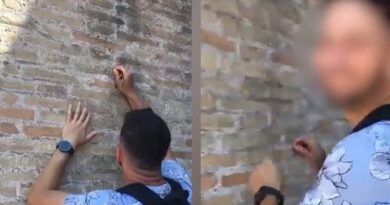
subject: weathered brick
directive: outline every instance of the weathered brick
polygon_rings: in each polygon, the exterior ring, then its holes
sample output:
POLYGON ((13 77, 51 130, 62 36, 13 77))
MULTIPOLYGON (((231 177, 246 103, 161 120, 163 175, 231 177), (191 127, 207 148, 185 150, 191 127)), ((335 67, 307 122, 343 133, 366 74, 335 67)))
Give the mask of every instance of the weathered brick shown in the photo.
POLYGON ((214 114, 216 115, 206 114, 201 114, 201 125, 203 129, 214 129, 233 128, 236 120, 234 117, 224 115, 220 114, 222 115, 214 114))
POLYGON ((271 57, 274 62, 280 63, 288 65, 292 65, 294 62, 293 63, 293 58, 289 52, 285 51, 278 50, 271 53, 271 57))
POLYGON ((42 1, 37 2, 39 6, 43 7, 44 8, 48 6, 52 6, 56 7, 61 10, 66 11, 72 10, 74 6, 74 3, 71 1, 66 1, 50 0, 46 0, 41 2, 42 1))
POLYGON ((216 102, 215 97, 213 97, 210 93, 206 93, 201 95, 201 109, 204 110, 213 110, 211 109, 215 108, 216 102))
POLYGON ((125 32, 119 31, 115 34, 117 34, 118 39, 123 40, 130 42, 139 42, 139 43, 148 45, 153 46, 157 46, 158 44, 158 43, 153 41, 148 38, 143 38, 139 36, 132 34, 130 34, 125 32))
POLYGON ((34 6, 31 10, 30 8, 29 14, 33 16, 33 18, 35 18, 43 22, 46 21, 50 23, 55 25, 56 23, 58 24, 65 25, 69 27, 76 27, 74 28, 80 27, 83 23, 83 19, 80 19, 79 17, 67 15, 64 15, 57 11, 35 7, 34 6))
POLYGON ((226 194, 222 195, 212 196, 206 199, 203 199, 201 203, 203 205, 214 205, 219 204, 217 205, 230 204, 236 204, 236 199, 234 195, 232 194, 226 194))
POLYGON ((94 37, 91 37, 81 32, 73 32, 72 34, 75 39, 82 42, 90 44, 96 44, 101 46, 107 49, 112 49, 110 50, 117 49, 121 49, 125 46, 121 45, 119 45, 111 42, 94 37))
POLYGON ((105 21, 111 23, 113 23, 119 25, 124 25, 125 23, 123 20, 115 16, 111 16, 105 13, 102 13, 98 11, 86 9, 82 7, 79 7, 78 9, 80 13, 89 17, 90 18, 95 19, 99 19, 99 21, 105 21))
POLYGON ((30 82, 23 81, 19 81, 8 79, 4 79, 0 78, 0 88, 3 88, 15 90, 25 92, 34 92, 35 90, 35 85, 30 82))
POLYGON ((18 96, 12 94, 6 93, 8 94, 4 94, 4 96, 3 96, 1 101, 5 103, 10 106, 14 104, 17 101, 18 97, 18 96))
POLYGON ((239 32, 238 30, 239 28, 238 23, 239 25, 239 21, 237 17, 225 15, 221 15, 219 21, 220 19, 222 29, 224 34, 224 35, 228 36, 232 36, 234 37, 238 36, 239 32))
POLYGON ((113 3, 109 1, 103 0, 90 0, 89 3, 93 5, 94 5, 107 9, 112 9, 113 7, 113 3))
POLYGON ((63 85, 58 86, 44 85, 40 85, 39 87, 38 85, 37 91, 45 95, 54 96, 65 96, 67 94, 67 90, 66 87, 62 86, 63 85))
POLYGON ((23 128, 23 132, 26 136, 33 137, 44 137, 42 136, 51 137, 61 137, 62 131, 62 129, 57 127, 49 127, 31 126, 24 126, 23 128))
POLYGON ((12 64, 6 61, 3 62, 4 68, 4 72, 11 74, 17 74, 19 73, 18 68, 18 66, 14 64, 12 64))
POLYGON ((202 191, 206 191, 215 187, 217 183, 217 181, 215 177, 211 175, 203 175, 205 176, 201 176, 201 189, 202 191))
POLYGON ((26 204, 26 197, 36 175, 35 170, 39 172, 50 158, 60 137, 64 118, 69 103, 76 104, 79 100, 93 115, 91 126, 93 130, 104 129, 106 134, 102 136, 98 136, 80 150, 76 160, 67 165, 68 174, 72 175, 72 182, 65 180, 61 185, 66 191, 77 193, 99 189, 108 189, 121 186, 122 182, 115 158, 115 148, 117 144, 117 134, 123 120, 123 114, 130 110, 124 99, 115 88, 111 75, 111 70, 117 63, 122 62, 138 75, 135 79, 137 88, 153 109, 163 117, 171 129, 173 150, 181 164, 190 170, 192 157, 191 102, 191 0, 168 0, 164 2, 154 2, 126 0, 117 1, 111 0, 62 1, 54 0, 31 1, 21 0, 0 0, 0 119, 0 165, 1 169, 0 184, 0 204, 19 205, 26 204), (29 112, 8 111, 3 113, 3 109, 27 110, 29 112), (10 6, 10 2, 18 2, 16 6, 10 6))
POLYGON ((15 134, 19 133, 18 129, 16 128, 14 124, 10 123, 0 123, 0 132, 2 133, 11 134, 15 134))
POLYGON ((32 62, 36 62, 37 58, 36 52, 35 52, 31 50, 19 48, 14 48, 8 53, 11 55, 15 58, 32 62))
POLYGON ((73 83, 77 83, 77 79, 74 76, 63 73, 55 72, 53 71, 43 70, 32 67, 33 68, 26 68, 23 73, 24 75, 24 77, 31 78, 34 80, 54 81, 61 82, 73 83))
POLYGON ((0 108, 0 117, 7 118, 20 119, 29 120, 33 120, 34 118, 34 111, 25 109, 17 108, 0 108))
POLYGON ((202 49, 201 58, 201 66, 203 69, 207 69, 211 70, 218 69, 219 67, 219 61, 218 61, 220 56, 215 52, 211 52, 209 51, 205 48, 206 49, 202 49))
POLYGON ((233 186, 242 184, 246 184, 248 180, 248 173, 234 173, 234 174, 222 176, 221 183, 222 186, 228 186, 226 187, 233 186))
POLYGON ((256 47, 248 46, 246 46, 240 45, 240 51, 241 57, 245 60, 249 61, 254 60, 258 60, 262 58, 266 57, 267 53, 267 52, 265 49, 256 47))
POLYGON ((228 52, 232 52, 235 51, 235 43, 231 41, 230 41, 223 37, 213 33, 206 31, 202 30, 201 33, 201 38, 202 42, 203 42, 217 48, 228 52))
POLYGON ((91 31, 91 32, 95 33, 99 33, 107 36, 111 35, 115 33, 115 30, 112 28, 102 25, 100 25, 88 24, 88 26, 91 31))
POLYGON ((234 157, 228 155, 224 155, 208 154, 201 157, 201 164, 202 170, 206 170, 211 168, 226 167, 234 166, 236 163, 234 157))
POLYGON ((238 15, 238 10, 236 1, 232 0, 227 0, 223 1, 217 0, 203 0, 203 3, 206 5, 219 13, 233 15, 238 15))
POLYGON ((43 111, 39 113, 39 117, 38 119, 42 121, 53 122, 64 122, 66 114, 64 109, 64 111, 61 113, 59 113, 51 111, 43 111))
POLYGON ((70 59, 70 57, 60 54, 56 53, 51 53, 46 56, 45 55, 45 60, 47 63, 56 64, 68 64, 70 59))
POLYGON ((71 96, 72 94, 73 96, 85 99, 93 99, 101 101, 108 100, 110 99, 109 95, 105 93, 101 92, 97 92, 90 90, 74 88, 71 92, 71 96))
MULTIPOLYGON (((23 28, 31 28, 31 21, 26 21, 26 20, 22 15, 18 15, 9 13, 6 14, 8 15, 4 15, 2 12, 0 15, 0 22, 4 24, 12 25, 23 28)), ((7 51, 10 49, 6 49, 7 51)))
POLYGON ((33 36, 25 36, 24 39, 29 44, 39 46, 50 49, 54 50, 58 50, 60 48, 61 44, 60 42, 49 39, 44 38, 40 36, 35 35, 33 36))
POLYGON ((61 45, 60 49, 58 49, 62 52, 65 52, 66 54, 73 55, 79 55, 82 51, 81 47, 78 45, 74 44, 68 45, 63 45, 65 44, 61 45))
POLYGON ((4 5, 8 8, 17 10, 22 8, 21 5, 21 3, 19 1, 15 0, 4 0, 4 5))
POLYGON ((26 104, 33 107, 38 106, 50 108, 65 109, 67 108, 69 104, 67 101, 63 100, 50 98, 38 97, 25 97, 24 102, 26 104))
POLYGON ((112 60, 113 57, 107 53, 103 51, 98 49, 99 48, 95 48, 91 47, 89 51, 90 51, 92 57, 100 60, 112 60))
POLYGON ((107 81, 98 79, 94 79, 94 82, 90 84, 93 86, 100 87, 98 88, 114 89, 114 84, 112 80, 111 81, 107 81))

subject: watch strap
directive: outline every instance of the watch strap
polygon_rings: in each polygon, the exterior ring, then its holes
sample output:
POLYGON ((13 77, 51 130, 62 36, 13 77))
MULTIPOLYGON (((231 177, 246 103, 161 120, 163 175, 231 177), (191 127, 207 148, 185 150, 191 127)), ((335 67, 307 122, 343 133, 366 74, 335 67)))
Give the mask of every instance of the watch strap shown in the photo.
POLYGON ((280 191, 274 188, 266 186, 262 186, 255 195, 254 205, 260 205, 263 200, 268 196, 270 195, 275 197, 278 203, 278 205, 283 205, 284 203, 284 197, 280 191))
POLYGON ((73 156, 74 152, 74 149, 72 145, 71 148, 67 151, 66 151, 59 149, 59 144, 62 142, 66 142, 70 144, 71 146, 71 143, 67 141, 61 140, 63 141, 61 141, 56 145, 56 149, 57 149, 62 152, 65 153, 69 154, 69 156, 73 156))

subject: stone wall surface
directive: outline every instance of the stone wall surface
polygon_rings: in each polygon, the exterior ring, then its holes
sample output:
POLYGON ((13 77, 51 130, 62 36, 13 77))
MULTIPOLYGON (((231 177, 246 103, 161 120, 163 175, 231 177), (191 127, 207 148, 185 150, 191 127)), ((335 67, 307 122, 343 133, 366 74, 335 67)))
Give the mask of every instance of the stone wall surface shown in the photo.
POLYGON ((304 77, 307 72, 302 68, 293 64, 296 38, 310 10, 312 1, 306 0, 201 0, 201 21, 202 59, 201 118, 202 136, 201 177, 202 204, 206 205, 225 204, 223 205, 252 204, 253 195, 249 193, 246 184, 249 172, 266 157, 271 158, 276 161, 283 175, 283 190, 287 198, 286 205, 297 204, 302 198, 304 193, 313 182, 313 175, 306 164, 293 155, 290 145, 293 139, 302 135, 313 137, 330 149, 348 130, 338 111, 329 107, 325 101, 315 95, 304 77))
POLYGON ((122 63, 131 68, 135 73, 136 84, 143 96, 158 113, 167 121, 173 136, 173 149, 185 165, 190 169, 191 155, 191 38, 191 0, 0 0, 0 200, 0 204, 25 204, 25 196, 32 182, 51 155, 61 134, 61 128, 68 103, 82 102, 93 112, 92 129, 104 130, 105 134, 97 138, 77 152, 67 169, 62 185, 63 189, 75 192, 106 188, 114 188, 121 185, 120 171, 115 162, 114 152, 123 115, 129 109, 120 95, 114 88, 111 78, 111 68, 117 63, 122 63))

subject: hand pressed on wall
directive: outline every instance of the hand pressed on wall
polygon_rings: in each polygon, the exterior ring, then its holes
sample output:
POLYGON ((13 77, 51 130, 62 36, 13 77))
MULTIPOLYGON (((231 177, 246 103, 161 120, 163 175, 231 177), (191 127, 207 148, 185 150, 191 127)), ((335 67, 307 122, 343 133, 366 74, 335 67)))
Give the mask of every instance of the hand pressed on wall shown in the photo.
POLYGON ((73 148, 76 148, 86 143, 99 132, 96 131, 92 132, 87 135, 87 130, 90 123, 91 118, 91 114, 87 112, 87 108, 83 107, 81 107, 80 102, 77 105, 75 112, 72 112, 72 105, 69 105, 66 118, 63 129, 62 134, 63 141, 64 140, 69 141, 73 146, 73 148))

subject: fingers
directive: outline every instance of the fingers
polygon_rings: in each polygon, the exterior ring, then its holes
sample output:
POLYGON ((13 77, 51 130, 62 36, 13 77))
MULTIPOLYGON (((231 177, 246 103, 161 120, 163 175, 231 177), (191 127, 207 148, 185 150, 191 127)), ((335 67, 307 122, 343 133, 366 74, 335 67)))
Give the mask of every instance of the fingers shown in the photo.
POLYGON ((80 117, 78 121, 80 123, 84 122, 85 118, 86 119, 88 112, 87 113, 87 109, 85 106, 82 110, 80 117))
POLYGON ((81 104, 79 101, 78 103, 73 117, 73 121, 78 121, 78 120, 80 117, 80 108, 81 104))
POLYGON ((72 104, 69 104, 66 117, 66 121, 68 122, 72 120, 72 104))
POLYGON ((84 126, 88 126, 90 122, 91 118, 91 114, 89 113, 87 113, 87 115, 84 121, 82 122, 84 126))
POLYGON ((82 123, 83 124, 88 125, 89 122, 91 118, 91 116, 88 112, 88 110, 86 107, 82 107, 80 102, 77 103, 76 109, 72 117, 72 107, 71 103, 68 107, 68 109, 66 119, 68 121, 73 121, 78 123, 82 123))
POLYGON ((305 139, 298 139, 293 142, 293 147, 292 145, 293 152, 299 155, 304 156, 304 157, 309 155, 310 153, 311 148, 309 141, 308 141, 305 139))

